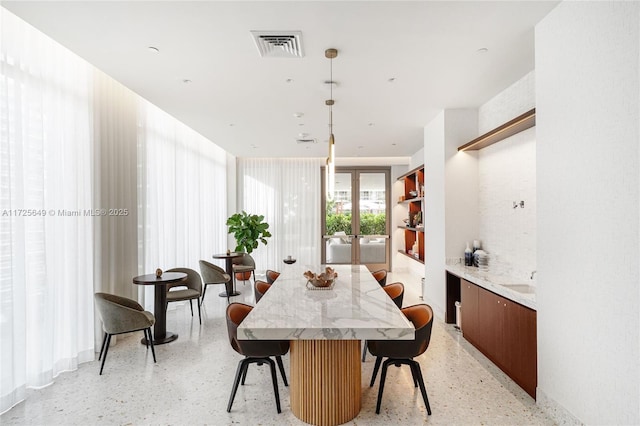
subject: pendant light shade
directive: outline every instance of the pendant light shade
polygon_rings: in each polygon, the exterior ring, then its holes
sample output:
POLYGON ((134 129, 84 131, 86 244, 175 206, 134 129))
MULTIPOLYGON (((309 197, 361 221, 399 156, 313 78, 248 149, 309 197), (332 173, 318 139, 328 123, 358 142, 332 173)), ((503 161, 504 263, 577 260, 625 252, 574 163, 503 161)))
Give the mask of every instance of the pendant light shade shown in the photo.
POLYGON ((331 48, 326 50, 325 51, 325 57, 330 59, 330 78, 329 82, 331 88, 330 99, 325 101, 325 105, 329 105, 329 126, 330 130, 329 143, 329 150, 325 170, 325 180, 326 198, 333 201, 335 189, 335 140, 333 132, 332 107, 334 103, 332 91, 333 92, 334 83, 332 72, 332 62, 333 58, 337 57, 338 52, 337 49, 331 48))

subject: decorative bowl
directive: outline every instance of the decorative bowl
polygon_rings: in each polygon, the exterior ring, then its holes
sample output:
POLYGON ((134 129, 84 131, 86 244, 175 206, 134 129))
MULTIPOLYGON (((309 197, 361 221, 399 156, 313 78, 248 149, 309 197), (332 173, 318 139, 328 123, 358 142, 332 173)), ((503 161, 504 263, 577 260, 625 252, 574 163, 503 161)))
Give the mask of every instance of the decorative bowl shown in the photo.
POLYGON ((330 267, 326 267, 324 272, 317 274, 310 271, 307 271, 303 274, 306 279, 307 277, 307 284, 311 284, 314 288, 328 288, 332 287, 337 277, 337 273, 330 267))

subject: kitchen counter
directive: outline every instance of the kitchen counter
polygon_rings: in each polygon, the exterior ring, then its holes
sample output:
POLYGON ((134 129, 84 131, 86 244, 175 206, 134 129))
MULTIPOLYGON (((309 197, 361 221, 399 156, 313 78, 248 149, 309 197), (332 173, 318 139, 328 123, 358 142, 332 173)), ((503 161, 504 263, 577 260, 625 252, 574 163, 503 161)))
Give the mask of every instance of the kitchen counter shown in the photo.
POLYGON ((535 287, 528 283, 505 276, 492 274, 493 273, 481 271, 476 267, 468 267, 458 264, 446 265, 446 270, 450 273, 468 281, 494 293, 520 304, 531 309, 536 310, 536 300, 535 287), (524 292, 515 290, 524 287, 529 291, 534 292, 524 292))

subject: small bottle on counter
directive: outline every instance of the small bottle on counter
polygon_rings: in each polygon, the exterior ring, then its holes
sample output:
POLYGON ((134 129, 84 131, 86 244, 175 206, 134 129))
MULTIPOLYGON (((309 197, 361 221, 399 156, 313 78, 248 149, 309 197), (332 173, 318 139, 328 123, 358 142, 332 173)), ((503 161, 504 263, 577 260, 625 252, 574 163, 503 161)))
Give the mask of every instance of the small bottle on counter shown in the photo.
POLYGON ((466 248, 464 252, 465 256, 465 266, 472 266, 473 258, 473 253, 470 247, 468 241, 466 244, 466 248))

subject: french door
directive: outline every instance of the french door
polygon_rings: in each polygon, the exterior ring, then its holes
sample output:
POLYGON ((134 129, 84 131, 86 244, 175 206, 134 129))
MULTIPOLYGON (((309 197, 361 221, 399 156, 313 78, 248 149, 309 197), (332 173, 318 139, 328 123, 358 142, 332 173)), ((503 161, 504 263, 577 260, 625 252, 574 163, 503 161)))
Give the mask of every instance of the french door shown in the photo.
POLYGON ((322 252, 322 261, 326 264, 365 264, 370 270, 381 269, 390 269, 390 168, 351 168, 337 167, 335 173, 335 185, 332 199, 328 199, 323 179, 322 222, 323 237, 322 252))

